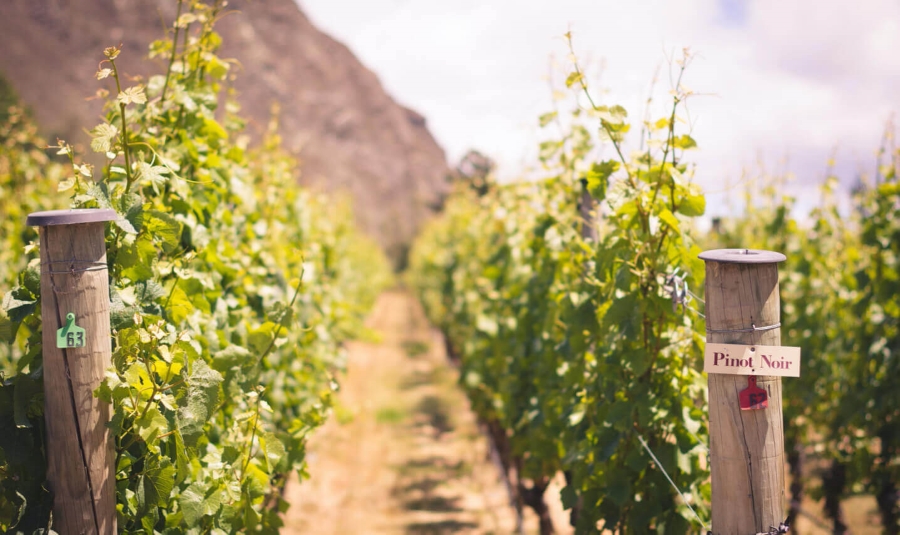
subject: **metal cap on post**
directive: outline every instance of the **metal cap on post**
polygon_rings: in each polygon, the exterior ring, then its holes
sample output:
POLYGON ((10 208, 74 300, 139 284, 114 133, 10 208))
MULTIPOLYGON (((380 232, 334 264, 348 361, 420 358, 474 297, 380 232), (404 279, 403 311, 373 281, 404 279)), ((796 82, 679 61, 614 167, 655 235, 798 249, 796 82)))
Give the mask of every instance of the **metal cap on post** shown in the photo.
MULTIPOLYGON (((784 450, 781 377, 761 375, 754 369, 755 375, 709 373, 709 422, 712 493, 712 533, 716 535, 745 535, 753 533, 767 533, 784 522, 784 450)), ((749 345, 751 352, 755 346, 780 346, 780 304, 777 264, 787 258, 778 252, 746 249, 718 249, 704 252, 698 256, 706 262, 705 306, 708 343, 749 345)))
POLYGON ((776 264, 786 260, 786 256, 781 253, 766 250, 744 249, 732 249, 718 249, 705 251, 699 255, 699 258, 707 262, 731 263, 744 264, 776 264))
POLYGON ((82 224, 112 221, 118 219, 118 214, 113 209, 71 209, 69 210, 61 210, 34 212, 28 215, 26 221, 27 225, 40 227, 62 225, 82 224))
POLYGON ((81 209, 31 213, 26 224, 40 227, 43 363, 48 466, 47 476, 53 496, 54 528, 58 533, 103 534, 116 533, 114 461, 113 443, 107 424, 110 418, 110 407, 93 395, 111 364, 110 306, 105 240, 105 222, 117 219, 116 211, 109 209, 81 209))

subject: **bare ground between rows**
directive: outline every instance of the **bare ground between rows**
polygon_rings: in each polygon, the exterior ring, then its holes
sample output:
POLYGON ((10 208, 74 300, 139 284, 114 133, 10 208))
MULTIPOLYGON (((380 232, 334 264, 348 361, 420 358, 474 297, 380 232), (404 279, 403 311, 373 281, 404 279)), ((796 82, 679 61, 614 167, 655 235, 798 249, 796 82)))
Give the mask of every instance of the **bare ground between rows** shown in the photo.
MULTIPOLYGON (((418 302, 405 291, 390 291, 380 297, 367 323, 380 341, 349 344, 348 371, 342 378, 334 416, 314 435, 308 447, 310 479, 299 484, 295 475, 286 488, 286 499, 292 504, 285 517, 282 535, 315 534, 399 534, 422 535, 465 534, 513 534, 516 520, 497 467, 490 462, 488 443, 480 432, 464 394, 457 387, 457 372, 448 364, 441 335, 429 325, 418 302)), ((880 533, 875 502, 871 496, 854 496, 843 501, 845 517, 853 533, 860 535, 880 533)), ((791 530, 807 535, 830 534, 820 501, 804 498, 803 512, 791 530)), ((567 515, 556 498, 563 483, 557 482, 547 490, 546 498, 558 533, 571 534, 567 515)), ((537 534, 537 518, 526 509, 525 533, 537 534)))
MULTIPOLYGON (((348 370, 342 379, 334 417, 311 439, 308 450, 310 479, 298 484, 296 477, 287 485, 286 498, 291 504, 281 534, 513 534, 516 520, 497 468, 489 460, 489 448, 464 395, 457 386, 457 372, 448 364, 439 333, 430 327, 417 301, 404 291, 388 291, 380 297, 367 325, 381 338, 378 342, 355 342, 349 345, 348 370)), ((537 533, 537 519, 529 513, 525 521, 526 533, 537 533)), ((568 526, 560 508, 553 519, 562 534, 568 526)))

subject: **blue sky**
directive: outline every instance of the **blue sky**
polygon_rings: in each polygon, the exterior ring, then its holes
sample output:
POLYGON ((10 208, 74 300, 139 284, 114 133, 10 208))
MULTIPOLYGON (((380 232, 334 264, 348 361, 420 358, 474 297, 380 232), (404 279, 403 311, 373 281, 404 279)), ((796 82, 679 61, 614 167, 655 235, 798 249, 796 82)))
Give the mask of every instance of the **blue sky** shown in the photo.
POLYGON ((792 188, 807 206, 832 154, 836 155, 836 168, 848 185, 858 173, 871 173, 886 122, 897 109, 900 74, 900 3, 887 0, 860 2, 754 0, 609 1, 605 0, 456 0, 452 3, 417 0, 298 0, 301 7, 318 26, 350 47, 398 101, 421 112, 452 163, 471 147, 487 152, 499 162, 501 178, 510 179, 532 173, 538 140, 537 116, 553 107, 548 79, 553 63, 566 64, 567 49, 561 34, 572 29, 579 59, 591 67, 604 102, 623 104, 633 117, 640 117, 654 71, 661 66, 656 98, 661 101, 669 88, 666 57, 688 46, 696 56, 683 82, 698 94, 689 101, 689 122, 700 149, 691 156, 697 165, 695 179, 712 193, 709 204, 721 213, 729 201, 743 195, 734 186, 748 169, 752 177, 759 168, 796 175, 792 188))
POLYGON ((722 24, 726 25, 741 26, 747 19, 747 5, 745 1, 741 0, 718 0, 717 7, 720 13, 722 24))

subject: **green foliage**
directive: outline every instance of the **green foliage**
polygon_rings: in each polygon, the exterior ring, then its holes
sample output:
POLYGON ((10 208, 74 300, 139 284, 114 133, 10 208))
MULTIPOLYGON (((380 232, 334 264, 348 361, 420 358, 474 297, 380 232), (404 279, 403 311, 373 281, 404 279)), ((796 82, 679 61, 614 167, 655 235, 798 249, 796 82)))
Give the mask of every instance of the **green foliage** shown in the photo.
POLYGON ((12 86, 4 76, 0 73, 0 124, 4 123, 9 120, 11 116, 16 116, 21 113, 21 109, 9 109, 12 108, 17 108, 19 104, 19 99, 17 94, 12 86))
POLYGON ((802 376, 783 382, 786 442, 788 450, 798 446, 846 469, 846 481, 838 486, 828 480, 812 485, 812 495, 840 498, 848 493, 865 491, 878 497, 885 526, 897 525, 897 488, 900 441, 897 353, 900 348, 900 319, 898 247, 900 232, 895 214, 900 206, 900 192, 893 161, 882 170, 884 179, 873 187, 863 187, 854 193, 852 213, 841 214, 836 197, 837 177, 828 176, 821 187, 821 203, 805 218, 794 217, 794 199, 781 193, 784 183, 764 177, 760 194, 747 194, 745 216, 725 221, 711 238, 716 245, 766 248, 784 252, 788 258, 780 277, 784 344, 802 347, 804 355, 802 376))
MULTIPOLYGON (((72 208, 114 208, 121 218, 107 229, 114 364, 96 394, 114 407, 110 426, 115 436, 118 526, 122 533, 277 533, 286 506, 280 492, 291 470, 304 474, 306 437, 327 417, 336 385, 332 374, 343 366, 341 343, 360 330, 362 316, 389 279, 387 262, 379 251, 354 231, 349 207, 296 187, 296 163, 280 150, 275 122, 259 149, 249 149, 236 103, 229 98, 220 107, 220 94, 229 92, 230 63, 216 55, 221 39, 212 27, 223 5, 181 1, 171 38, 153 43, 150 55, 168 60, 168 72, 126 89, 118 72, 119 48, 107 48, 97 78, 111 83, 104 122, 93 128, 91 146, 105 162, 97 167, 79 161, 64 141, 55 148, 69 157, 73 167, 58 187, 70 194, 72 208)), ((0 475, 0 527, 29 532, 48 525, 43 476, 41 377, 39 277, 33 265, 18 276, 18 285, 4 297, 4 331, 15 336, 16 374, 0 387, 0 428, 0 475)), ((26 186, 16 185, 12 190, 35 205, 43 200, 26 186)), ((3 243, 20 250, 24 236, 2 234, 3 243)), ((36 173, 46 166, 35 157, 26 167, 36 173)))
MULTIPOLYGON (((32 277, 28 280, 20 280, 20 274, 37 252, 28 245, 37 240, 37 230, 25 224, 27 214, 34 211, 61 208, 67 203, 65 197, 57 192, 57 184, 67 171, 62 166, 52 161, 45 150, 46 142, 38 136, 36 126, 23 109, 16 105, 11 105, 6 111, 6 121, 0 121, 0 214, 4 214, 0 220, 0 293, 5 294, 17 285, 37 287, 39 274, 34 271, 27 271, 23 276, 32 277)), ((16 327, 21 320, 20 316, 30 311, 32 300, 21 292, 15 296, 9 294, 0 308, 0 377, 14 373, 16 368, 14 360, 25 353, 25 340, 27 335, 20 337, 20 343, 15 343, 16 327)))
MULTIPOLYGON (((578 532, 592 532, 600 526, 619 533, 696 531, 696 520, 648 458, 636 439, 643 436, 673 479, 705 517, 710 489, 697 442, 705 437, 705 382, 699 372, 704 339, 702 320, 673 308, 665 280, 678 271, 690 288, 701 288, 703 268, 689 235, 690 219, 705 212, 705 200, 681 157, 697 143, 689 135, 676 132, 678 107, 686 96, 677 85, 671 115, 642 124, 647 148, 624 156, 629 125, 624 108, 594 103, 584 75, 576 66, 565 85, 581 89, 587 106, 565 115, 556 109, 539 117, 541 127, 560 126, 561 134, 541 142, 539 156, 550 178, 538 183, 517 183, 496 188, 481 198, 462 190, 449 199, 444 217, 428 227, 413 249, 412 278, 430 317, 444 330, 463 367, 463 383, 479 415, 493 433, 513 477, 541 483, 562 469, 568 477, 562 503, 578 511, 578 532), (588 195, 600 219, 595 228, 583 222, 588 195), (596 158, 598 140, 617 153, 614 159, 596 158)), ((784 345, 801 346, 805 355, 801 377, 783 381, 787 451, 799 448, 842 468, 847 481, 812 485, 811 494, 839 499, 851 491, 875 494, 886 531, 896 530, 900 517, 897 503, 900 459, 900 406, 897 355, 900 350, 900 188, 895 168, 899 152, 881 169, 879 182, 854 192, 852 214, 839 211, 836 176, 824 181, 820 204, 799 220, 781 181, 755 182, 747 196, 744 216, 726 220, 705 239, 707 248, 746 247, 779 250, 788 256, 780 275, 784 345)))
POLYGON ((898 484, 900 476, 900 367, 897 357, 900 352, 900 220, 896 217, 900 204, 900 182, 892 169, 885 181, 862 195, 860 206, 862 215, 861 242, 865 260, 856 272, 858 299, 854 301, 852 310, 859 319, 851 348, 857 357, 847 368, 848 383, 845 400, 854 402, 855 411, 841 410, 840 427, 855 436, 869 439, 855 442, 848 452, 853 456, 854 466, 862 468, 856 476, 878 500, 885 532, 893 533, 900 529, 900 511, 898 507, 898 484))
MULTIPOLYGON (((537 183, 518 183, 495 188, 480 198, 463 190, 450 198, 444 216, 425 230, 411 254, 412 278, 430 317, 445 331, 462 364, 462 381, 480 418, 501 431, 494 438, 509 445, 506 463, 518 481, 532 480, 535 488, 562 469, 570 480, 562 495, 566 507, 578 507, 578 532, 594 532, 598 525, 620 533, 667 532, 680 534, 699 527, 697 520, 639 444, 642 436, 701 516, 709 499, 708 474, 698 439, 706 434, 702 410, 707 395, 699 361, 704 341, 703 323, 682 308, 676 309, 666 288, 669 277, 679 271, 692 288, 702 285, 703 266, 690 236, 690 218, 702 214, 706 203, 681 158, 694 141, 675 131, 678 110, 687 95, 677 86, 669 116, 644 125, 648 138, 643 148, 626 158, 624 145, 630 125, 623 107, 594 104, 584 77, 577 67, 565 83, 580 89, 590 105, 568 114, 560 136, 540 143, 540 160, 550 177, 537 183), (595 209, 588 222, 582 219, 585 188, 595 209), (598 148, 606 145, 617 153, 614 159, 597 158, 598 148)), ((543 126, 560 123, 560 114, 552 111, 539 119, 543 126)))

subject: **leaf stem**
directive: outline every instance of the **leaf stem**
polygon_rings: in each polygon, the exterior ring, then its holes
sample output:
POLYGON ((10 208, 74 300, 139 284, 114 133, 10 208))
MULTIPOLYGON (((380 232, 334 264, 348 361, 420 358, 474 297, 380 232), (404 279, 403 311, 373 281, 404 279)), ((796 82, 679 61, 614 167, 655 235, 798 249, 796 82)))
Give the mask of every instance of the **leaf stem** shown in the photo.
MULTIPOLYGON (((258 362, 263 360, 271 352, 274 347, 275 343, 280 335, 283 325, 280 320, 273 337, 264 353, 259 357, 258 362)), ((289 304, 284 313, 286 314, 288 310, 292 310, 302 286, 302 280, 305 272, 305 268, 301 268, 300 276, 293 296, 289 304)), ((283 321, 283 315, 281 319, 283 321)))
POLYGON ((166 75, 160 99, 160 106, 165 101, 167 89, 169 82, 178 47, 178 39, 180 28, 179 21, 183 5, 183 0, 178 0, 175 24, 175 30, 172 42, 172 52, 168 63, 166 75))
MULTIPOLYGON (((133 178, 131 170, 129 149, 128 144, 128 135, 126 119, 126 106, 124 102, 119 102, 120 114, 122 126, 122 143, 125 162, 126 180, 126 192, 131 188, 133 178)), ((111 58, 109 61, 113 70, 113 75, 116 85, 117 91, 117 95, 122 93, 119 74, 116 67, 115 60, 111 58)))
POLYGON ((252 458, 252 447, 256 436, 256 432, 258 425, 260 405, 262 398, 262 392, 257 392, 255 412, 253 418, 253 422, 251 426, 251 434, 249 442, 248 442, 245 462, 242 468, 239 480, 243 485, 243 480, 252 458))

